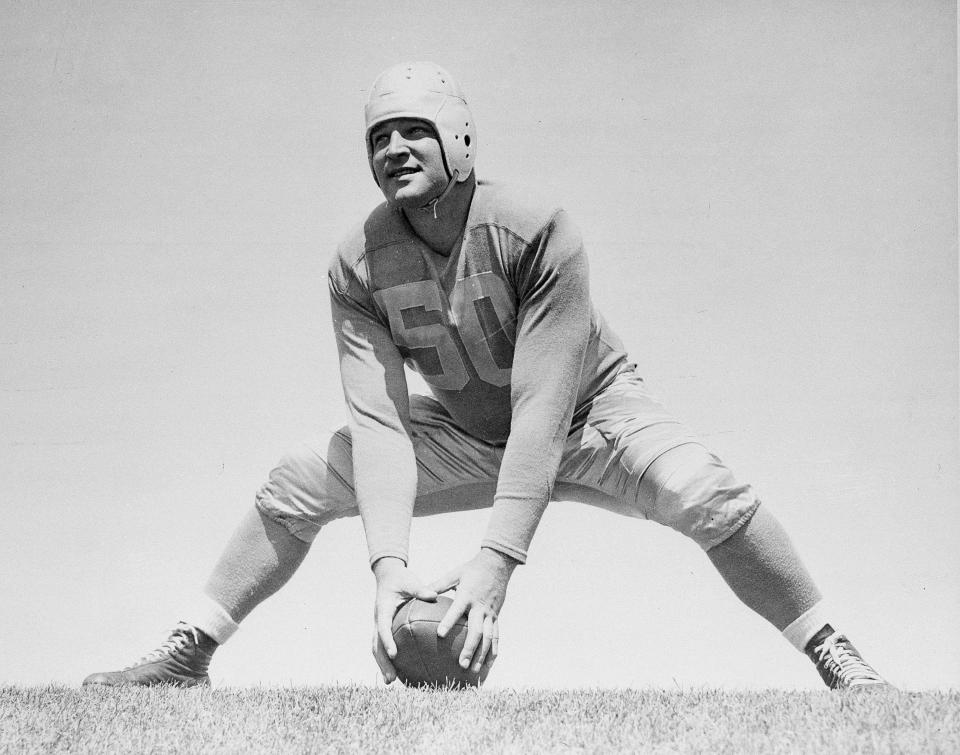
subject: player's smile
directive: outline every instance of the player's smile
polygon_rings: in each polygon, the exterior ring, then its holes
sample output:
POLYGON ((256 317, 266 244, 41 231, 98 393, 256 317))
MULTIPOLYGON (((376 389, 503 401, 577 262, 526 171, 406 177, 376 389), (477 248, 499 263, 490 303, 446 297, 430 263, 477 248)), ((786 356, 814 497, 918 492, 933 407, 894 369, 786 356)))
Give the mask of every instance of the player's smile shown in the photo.
POLYGON ((388 178, 397 178, 415 173, 421 170, 418 166, 403 166, 399 168, 388 168, 386 172, 388 178))

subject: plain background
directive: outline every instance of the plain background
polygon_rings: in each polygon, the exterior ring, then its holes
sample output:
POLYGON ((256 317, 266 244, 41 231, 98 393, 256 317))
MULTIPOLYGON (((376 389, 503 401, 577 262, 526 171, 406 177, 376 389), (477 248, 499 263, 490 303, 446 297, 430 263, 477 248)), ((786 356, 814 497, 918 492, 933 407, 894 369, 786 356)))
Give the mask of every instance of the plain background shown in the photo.
MULTIPOLYGON (((362 104, 375 74, 399 60, 434 59, 461 80, 479 125, 479 177, 521 183, 567 208, 587 238, 595 298, 655 391, 760 493, 785 524, 835 609, 836 621, 893 682, 909 689, 957 687, 960 677, 958 406, 956 8, 952 2, 924 0, 777 2, 505 2, 3 2, 0 6, 0 488, 2 495, 0 682, 77 684, 87 673, 125 665, 160 643, 285 447, 345 419, 325 289, 325 267, 337 241, 379 201, 362 144, 362 104)), ((735 600, 695 545, 659 526, 560 502, 547 511, 526 566, 517 570, 502 615, 502 647, 490 686, 820 687, 807 661, 735 600)), ((377 683, 369 652, 373 588, 359 521, 330 525, 289 587, 254 613, 212 667, 217 684, 377 683)), ((426 579, 473 555, 488 517, 480 512, 414 523, 412 566, 426 579)))

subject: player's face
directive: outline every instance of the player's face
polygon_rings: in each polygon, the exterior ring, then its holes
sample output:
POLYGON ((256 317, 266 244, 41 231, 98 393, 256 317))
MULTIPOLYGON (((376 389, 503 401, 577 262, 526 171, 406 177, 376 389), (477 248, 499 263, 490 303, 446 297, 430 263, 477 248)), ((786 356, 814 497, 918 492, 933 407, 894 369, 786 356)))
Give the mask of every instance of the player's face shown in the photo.
POLYGON ((372 164, 382 191, 389 203, 402 207, 421 207, 442 193, 449 180, 444 164, 441 146, 433 128, 426 122, 408 118, 388 120, 378 125, 370 132, 372 151, 372 164))

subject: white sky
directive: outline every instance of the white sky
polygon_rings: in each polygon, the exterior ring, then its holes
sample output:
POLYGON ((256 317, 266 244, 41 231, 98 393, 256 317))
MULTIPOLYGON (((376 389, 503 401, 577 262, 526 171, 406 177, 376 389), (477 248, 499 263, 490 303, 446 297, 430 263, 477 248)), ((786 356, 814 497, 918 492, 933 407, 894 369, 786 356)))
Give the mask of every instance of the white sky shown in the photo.
MULTIPOLYGON (((200 585, 261 481, 287 445, 344 419, 325 292, 324 268, 336 242, 380 198, 365 162, 361 133, 364 92, 379 70, 403 59, 434 59, 461 79, 479 125, 479 176, 526 184, 566 206, 583 230, 591 259, 594 296, 651 385, 759 493, 785 523, 853 640, 893 682, 909 688, 960 687, 960 588, 958 430, 956 8, 944 1, 765 3, 757 2, 423 2, 117 2, 5 3, 0 10, 0 479, 5 537, 0 552, 0 682, 77 684, 88 672, 124 666, 157 644, 177 619, 178 603, 200 585)), ((490 686, 819 687, 807 661, 733 598, 697 547, 663 528, 563 502, 548 509, 526 566, 517 570, 502 616, 502 651, 490 686)), ((212 673, 219 684, 376 682, 369 650, 372 586, 359 521, 330 525, 290 586, 255 612, 217 657, 212 673)), ((412 566, 429 578, 472 555, 485 525, 486 511, 415 522, 412 566)))

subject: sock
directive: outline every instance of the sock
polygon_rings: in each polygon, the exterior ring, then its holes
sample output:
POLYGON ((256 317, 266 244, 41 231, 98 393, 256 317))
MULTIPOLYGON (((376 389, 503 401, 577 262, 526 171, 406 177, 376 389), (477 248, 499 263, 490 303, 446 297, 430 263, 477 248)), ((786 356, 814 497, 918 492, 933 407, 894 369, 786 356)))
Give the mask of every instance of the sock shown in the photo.
POLYGON ((802 614, 782 630, 783 637, 800 652, 805 652, 809 643, 824 627, 830 627, 827 617, 827 611, 822 600, 818 602, 802 614))
POLYGON ((224 644, 239 628, 238 624, 221 605, 207 595, 203 595, 196 599, 192 607, 186 611, 182 620, 205 633, 219 645, 224 644))

